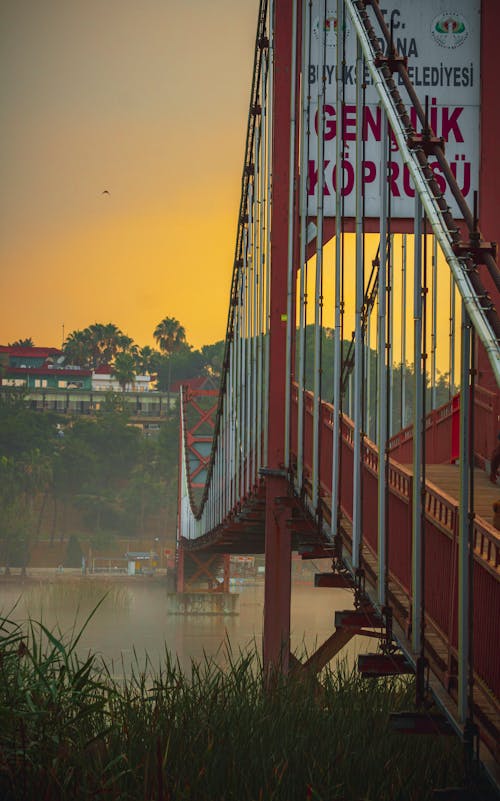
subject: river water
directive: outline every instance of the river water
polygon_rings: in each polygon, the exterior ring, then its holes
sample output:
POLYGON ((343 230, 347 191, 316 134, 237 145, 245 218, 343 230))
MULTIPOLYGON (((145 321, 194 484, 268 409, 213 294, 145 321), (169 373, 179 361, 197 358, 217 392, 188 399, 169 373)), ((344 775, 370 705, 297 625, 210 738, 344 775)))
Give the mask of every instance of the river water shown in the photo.
MULTIPOLYGON (((192 660, 201 661, 205 655, 222 664, 226 663, 228 645, 235 654, 255 647, 260 652, 262 639, 264 588, 263 581, 231 588, 239 595, 237 606, 238 614, 230 616, 169 614, 167 610, 167 592, 165 579, 159 575, 149 579, 133 577, 111 579, 51 576, 38 580, 31 579, 23 583, 1 576, 0 581, 0 611, 22 624, 29 618, 42 621, 51 630, 58 630, 68 638, 72 629, 79 631, 89 613, 107 591, 108 595, 87 625, 79 643, 78 652, 83 655, 90 650, 102 656, 116 677, 129 674, 132 664, 144 666, 146 652, 154 669, 162 662, 166 648, 184 669, 189 669, 192 660)), ((352 609, 352 592, 339 589, 313 588, 312 583, 293 584, 291 611, 291 647, 298 657, 311 653, 333 632, 335 610, 352 609)), ((359 637, 354 639, 343 653, 352 662, 355 654, 373 647, 373 643, 359 637)))

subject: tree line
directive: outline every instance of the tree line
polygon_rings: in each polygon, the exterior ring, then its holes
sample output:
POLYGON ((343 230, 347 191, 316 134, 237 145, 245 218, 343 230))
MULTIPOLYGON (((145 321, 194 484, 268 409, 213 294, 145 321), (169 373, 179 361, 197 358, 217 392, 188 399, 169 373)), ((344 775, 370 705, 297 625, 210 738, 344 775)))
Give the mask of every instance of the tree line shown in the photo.
MULTIPOLYGON (((153 337, 157 345, 156 349, 148 345, 140 346, 113 323, 94 323, 81 330, 73 330, 65 339, 62 348, 65 364, 94 370, 105 365, 109 365, 113 374, 123 389, 133 381, 136 375, 147 374, 155 376, 157 389, 168 392, 171 383, 201 375, 209 375, 217 379, 220 374, 224 350, 224 341, 194 349, 187 341, 185 329, 176 318, 167 316, 160 321, 153 331, 153 337)), ((9 343, 9 346, 34 347, 34 342, 32 336, 9 343)))
MULTIPOLYGON (((177 505, 178 422, 177 415, 163 423, 156 439, 148 438, 130 424, 121 393, 110 393, 101 410, 92 418, 77 418, 70 421, 54 412, 27 409, 22 391, 10 390, 0 396, 0 563, 27 565, 31 545, 41 537, 62 540, 76 532, 90 539, 97 548, 117 535, 175 537, 177 505)), ((186 341, 184 328, 173 318, 166 318, 154 329, 159 348, 156 363, 159 386, 168 387, 175 381, 205 374, 216 376, 221 372, 224 342, 194 350, 186 341)), ((90 366, 116 361, 120 354, 143 358, 141 369, 151 369, 151 361, 146 362, 147 348, 134 350, 133 343, 114 326, 95 326, 87 328, 79 360, 90 366)), ((414 373, 412 365, 394 365, 390 390, 390 401, 393 431, 401 429, 403 418, 410 421, 413 402, 414 373)), ((321 398, 331 402, 333 397, 334 339, 331 329, 323 329, 321 341, 321 398)), ((304 367, 306 387, 312 391, 314 384, 314 327, 307 326, 304 367)), ((446 376, 440 375, 436 389, 437 405, 446 402, 453 392, 446 376)), ((376 387, 376 353, 372 350, 365 372, 365 382, 369 370, 372 390, 376 387)), ((349 383, 346 369, 345 391, 342 408, 349 414, 349 383)), ((350 343, 345 340, 341 348, 344 360, 348 359, 350 343)), ((368 434, 373 430, 374 419, 366 420, 368 434)), ((79 339, 74 331, 65 342, 72 343, 79 339)), ((430 387, 427 381, 428 406, 430 410, 430 387)), ((300 363, 297 349, 296 370, 300 363)), ((67 359, 72 351, 68 344, 67 359)))
POLYGON ((139 429, 130 425, 119 394, 110 393, 102 410, 93 418, 77 418, 70 421, 50 411, 43 413, 27 408, 21 391, 13 390, 0 395, 0 563, 7 567, 15 565, 25 568, 29 561, 30 549, 39 539, 64 540, 72 536, 87 540, 96 548, 106 547, 119 533, 123 537, 174 539, 176 518, 178 427, 176 418, 166 421, 156 438, 144 437, 139 429))
MULTIPOLYGON (((118 534, 135 538, 175 539, 177 507, 178 416, 165 420, 156 438, 144 437, 138 428, 131 426, 121 394, 109 393, 100 411, 93 417, 68 420, 54 412, 41 412, 27 408, 23 391, 3 389, 0 402, 0 564, 27 567, 32 545, 43 538, 52 543, 76 536, 89 541, 95 548, 104 547, 118 534)), ((159 390, 168 391, 172 383, 203 375, 219 377, 224 350, 224 341, 195 349, 188 343, 184 327, 173 317, 164 317, 152 332, 158 348, 141 347, 112 323, 95 323, 82 330, 70 332, 62 345, 64 363, 94 369, 108 364, 123 389, 138 374, 153 374, 159 390)), ((35 347, 34 338, 29 337, 9 343, 10 347, 35 347)))

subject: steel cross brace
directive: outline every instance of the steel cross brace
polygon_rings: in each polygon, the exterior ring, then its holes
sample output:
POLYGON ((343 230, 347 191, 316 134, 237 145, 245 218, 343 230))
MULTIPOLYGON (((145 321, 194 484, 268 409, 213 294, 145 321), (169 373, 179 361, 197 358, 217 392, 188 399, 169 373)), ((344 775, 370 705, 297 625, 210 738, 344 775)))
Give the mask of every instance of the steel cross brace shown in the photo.
POLYGON ((204 574, 208 577, 210 582, 215 582, 218 586, 220 582, 218 580, 209 569, 212 564, 220 555, 216 553, 210 555, 206 561, 204 562, 193 553, 188 551, 189 556, 198 568, 189 579, 187 583, 192 584, 195 580, 199 578, 204 574))

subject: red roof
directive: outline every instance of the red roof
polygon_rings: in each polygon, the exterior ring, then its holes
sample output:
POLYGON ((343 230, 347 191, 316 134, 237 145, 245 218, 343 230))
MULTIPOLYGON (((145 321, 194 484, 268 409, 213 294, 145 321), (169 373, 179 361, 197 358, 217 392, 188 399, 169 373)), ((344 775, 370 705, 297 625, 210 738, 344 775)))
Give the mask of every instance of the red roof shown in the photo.
POLYGON ((112 367, 109 365, 101 365, 96 368, 93 371, 94 374, 103 375, 111 375, 112 371, 112 367))
POLYGON ((28 358, 30 357, 35 358, 46 358, 50 356, 58 356, 62 354, 61 349, 50 347, 32 347, 4 346, 0 345, 0 353, 6 353, 12 356, 28 358))

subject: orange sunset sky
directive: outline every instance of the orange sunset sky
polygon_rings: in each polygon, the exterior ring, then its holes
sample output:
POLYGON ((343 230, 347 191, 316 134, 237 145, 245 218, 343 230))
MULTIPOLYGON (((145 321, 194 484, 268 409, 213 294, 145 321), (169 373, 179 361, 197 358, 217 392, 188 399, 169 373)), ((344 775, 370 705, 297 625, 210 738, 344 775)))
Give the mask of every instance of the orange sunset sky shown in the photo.
POLYGON ((225 332, 258 7, 255 0, 24 0, 0 3, 0 103, 1 125, 0 178, 0 344, 31 335, 36 345, 60 346, 63 334, 96 322, 113 322, 140 345, 153 344, 152 330, 164 316, 175 316, 185 326, 189 343, 197 347, 224 338, 225 332))

